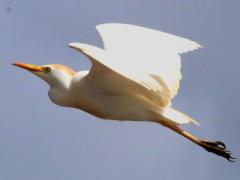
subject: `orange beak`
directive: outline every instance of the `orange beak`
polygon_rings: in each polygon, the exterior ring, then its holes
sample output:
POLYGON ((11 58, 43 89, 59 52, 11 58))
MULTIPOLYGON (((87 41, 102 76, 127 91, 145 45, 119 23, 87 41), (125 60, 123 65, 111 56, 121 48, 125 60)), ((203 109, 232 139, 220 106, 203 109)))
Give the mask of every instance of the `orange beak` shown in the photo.
POLYGON ((18 67, 19 67, 32 72, 44 72, 45 70, 45 68, 40 66, 29 64, 28 64, 17 62, 11 64, 18 67))

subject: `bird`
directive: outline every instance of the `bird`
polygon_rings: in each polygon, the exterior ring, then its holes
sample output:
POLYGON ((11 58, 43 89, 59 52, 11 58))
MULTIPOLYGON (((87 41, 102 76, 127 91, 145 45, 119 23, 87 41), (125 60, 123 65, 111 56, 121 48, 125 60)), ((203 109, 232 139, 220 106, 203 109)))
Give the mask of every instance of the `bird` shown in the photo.
POLYGON ((229 161, 234 162, 234 158, 223 142, 206 140, 195 136, 184 130, 180 125, 191 123, 199 125, 197 121, 172 107, 172 100, 178 92, 181 78, 181 62, 180 55, 197 49, 202 47, 201 45, 188 39, 157 30, 135 25, 116 23, 107 23, 105 24, 97 25, 96 29, 103 43, 103 48, 96 47, 85 43, 70 43, 68 46, 80 52, 88 58, 92 64, 91 69, 77 72, 66 66, 59 64, 50 64, 41 66, 17 62, 12 63, 13 65, 29 71, 49 84, 48 96, 52 102, 60 106, 79 109, 99 118, 107 120, 130 121, 141 121, 157 123, 179 134, 208 151, 225 158, 229 161))

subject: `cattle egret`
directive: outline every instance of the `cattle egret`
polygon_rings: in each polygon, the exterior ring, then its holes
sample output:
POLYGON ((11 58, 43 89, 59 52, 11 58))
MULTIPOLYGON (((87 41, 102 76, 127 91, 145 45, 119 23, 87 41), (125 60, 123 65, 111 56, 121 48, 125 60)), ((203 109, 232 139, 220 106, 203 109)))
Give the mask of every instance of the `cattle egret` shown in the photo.
POLYGON ((230 161, 234 160, 230 152, 226 148, 225 144, 219 141, 207 141, 194 136, 180 128, 179 125, 190 123, 198 124, 195 120, 171 107, 171 100, 177 94, 179 87, 179 82, 181 78, 181 74, 180 70, 181 66, 180 54, 200 48, 201 46, 197 43, 187 39, 159 31, 138 26, 123 24, 112 23, 99 25, 96 28, 103 41, 104 49, 99 48, 88 44, 78 43, 70 43, 69 47, 78 50, 88 58, 92 64, 90 71, 85 71, 75 72, 71 69, 63 65, 58 64, 54 64, 39 66, 17 62, 12 64, 27 70, 34 74, 48 83, 50 87, 48 94, 51 101, 56 104, 62 106, 80 109, 100 118, 123 121, 140 121, 155 122, 171 129, 208 151, 223 157, 230 161))

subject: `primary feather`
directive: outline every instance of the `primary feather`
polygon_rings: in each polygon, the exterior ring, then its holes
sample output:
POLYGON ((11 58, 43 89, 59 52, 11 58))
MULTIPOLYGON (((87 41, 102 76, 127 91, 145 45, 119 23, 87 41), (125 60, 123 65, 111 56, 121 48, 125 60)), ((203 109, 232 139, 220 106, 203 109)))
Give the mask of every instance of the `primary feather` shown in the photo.
POLYGON ((167 85, 170 91, 172 97, 177 94, 179 87, 179 81, 181 78, 181 74, 180 70, 181 66, 181 62, 179 54, 194 50, 201 47, 199 44, 184 38, 173 35, 159 31, 137 26, 124 24, 105 24, 95 27, 103 40, 104 48, 107 54, 115 57, 108 59, 114 62, 121 70, 131 72, 135 71, 138 77, 139 74, 152 75, 156 76, 162 79, 167 85), (131 68, 137 65, 137 68, 131 68))
POLYGON ((177 94, 179 87, 179 82, 181 78, 181 71, 180 73, 181 65, 180 54, 185 52, 194 50, 201 47, 199 44, 184 38, 159 31, 132 25, 112 23, 114 24, 105 24, 97 26, 96 28, 103 41, 104 49, 81 43, 71 43, 68 45, 80 51, 87 56, 91 60, 93 65, 91 70, 91 74, 96 74, 101 71, 116 73, 125 78, 136 83, 142 87, 143 91, 147 92, 149 98, 157 102, 161 107, 165 107, 171 105, 171 99, 177 94))

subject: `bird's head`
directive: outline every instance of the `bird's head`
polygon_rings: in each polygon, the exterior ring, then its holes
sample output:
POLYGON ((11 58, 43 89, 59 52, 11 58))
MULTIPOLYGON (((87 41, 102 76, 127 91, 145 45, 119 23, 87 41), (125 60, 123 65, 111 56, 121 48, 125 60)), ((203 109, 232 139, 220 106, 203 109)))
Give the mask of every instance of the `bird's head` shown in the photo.
POLYGON ((66 66, 58 64, 53 64, 40 66, 16 62, 11 64, 13 64, 13 65, 21 68, 27 70, 32 73, 39 77, 45 81, 51 86, 49 87, 62 87, 66 88, 70 83, 72 79, 72 78, 75 74, 75 72, 73 70, 66 66))

